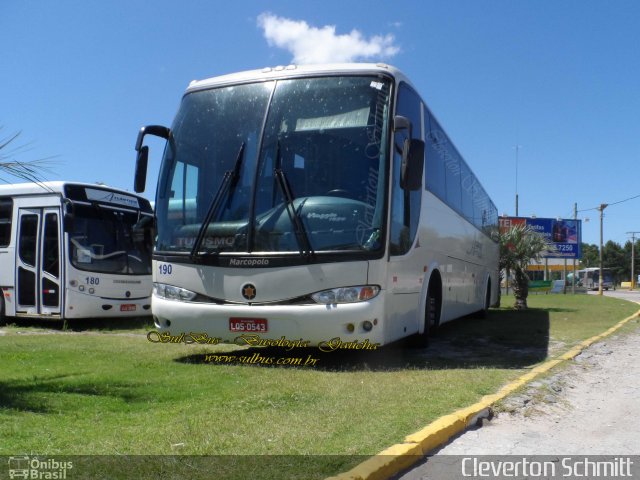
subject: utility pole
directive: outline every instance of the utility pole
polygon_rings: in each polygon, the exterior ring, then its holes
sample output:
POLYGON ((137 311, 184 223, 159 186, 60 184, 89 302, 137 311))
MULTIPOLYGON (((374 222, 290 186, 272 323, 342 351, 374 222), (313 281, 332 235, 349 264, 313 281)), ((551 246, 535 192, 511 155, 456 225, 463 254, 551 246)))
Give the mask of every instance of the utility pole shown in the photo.
POLYGON ((598 293, 599 297, 603 295, 603 215, 604 209, 609 205, 602 203, 598 209, 600 212, 600 240, 599 263, 599 272, 598 293))
MULTIPOLYGON (((576 283, 576 259, 574 255, 573 262, 573 268, 572 295, 576 293, 575 289, 576 283)), ((576 229, 578 224, 577 219, 577 203, 574 203, 574 220, 576 220, 576 229)), ((578 235, 578 240, 580 240, 581 234, 580 236, 580 232, 576 232, 578 235)), ((578 244, 578 248, 581 248, 581 245, 578 244)))
POLYGON ((519 149, 521 148, 520 144, 515 146, 516 154, 516 165, 515 186, 515 216, 518 217, 519 215, 519 207, 518 186, 518 159, 519 149))
POLYGON ((632 247, 631 268, 631 289, 632 291, 635 287, 635 236, 636 234, 640 234, 640 232, 627 232, 627 234, 630 234, 632 239, 632 247))

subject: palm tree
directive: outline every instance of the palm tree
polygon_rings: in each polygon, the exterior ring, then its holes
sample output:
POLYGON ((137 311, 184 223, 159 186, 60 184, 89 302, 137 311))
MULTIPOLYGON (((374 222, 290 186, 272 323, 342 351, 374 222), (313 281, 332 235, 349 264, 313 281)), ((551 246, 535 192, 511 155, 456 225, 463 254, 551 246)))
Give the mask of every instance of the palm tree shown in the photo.
POLYGON ((515 299, 514 309, 527 309, 528 286, 529 278, 526 272, 527 267, 531 260, 540 261, 545 253, 555 250, 555 247, 544 237, 525 225, 517 225, 499 234, 500 252, 500 270, 514 271, 514 279, 513 288, 515 299))
POLYGON ((48 171, 49 159, 45 159, 28 161, 19 161, 15 159, 16 155, 24 151, 24 147, 19 146, 9 151, 8 148, 13 141, 20 135, 17 133, 5 138, 0 138, 0 175, 0 182, 7 183, 12 183, 4 176, 6 175, 30 182, 41 183, 45 180, 42 174, 48 171))

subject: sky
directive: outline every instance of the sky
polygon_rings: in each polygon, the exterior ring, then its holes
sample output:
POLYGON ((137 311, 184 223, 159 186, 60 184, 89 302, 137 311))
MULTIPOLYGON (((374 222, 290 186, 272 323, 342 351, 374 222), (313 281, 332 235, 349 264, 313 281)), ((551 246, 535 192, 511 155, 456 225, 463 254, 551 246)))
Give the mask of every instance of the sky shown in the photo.
MULTIPOLYGON (((499 0, 291 1, 119 0, 104 2, 81 0, 1 0, 0 5, 0 141, 19 133, 7 151, 19 161, 51 159, 46 179, 98 182, 132 191, 137 131, 146 124, 170 125, 189 81, 268 66, 336 61, 383 61, 401 69, 412 81, 495 202, 500 214, 514 215, 517 189, 520 216, 573 218, 574 203, 583 222, 583 242, 600 243, 599 204, 610 204, 604 211, 604 239, 624 244, 630 237, 626 232, 640 231, 640 28, 640 2, 633 0, 499 0)), ((153 199, 163 143, 148 140, 152 150, 146 196, 153 199)))

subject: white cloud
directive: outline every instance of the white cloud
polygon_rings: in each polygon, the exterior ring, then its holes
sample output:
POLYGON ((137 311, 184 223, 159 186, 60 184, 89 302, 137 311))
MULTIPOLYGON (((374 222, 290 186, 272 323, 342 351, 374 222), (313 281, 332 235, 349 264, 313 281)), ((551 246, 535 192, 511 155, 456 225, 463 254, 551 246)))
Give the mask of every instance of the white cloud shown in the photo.
POLYGON ((292 53, 293 57, 292 62, 298 64, 338 62, 348 62, 371 59, 376 60, 391 57, 400 51, 393 35, 389 34, 383 36, 377 35, 367 39, 356 29, 347 34, 337 35, 335 26, 329 25, 319 28, 311 26, 305 21, 279 17, 270 13, 263 13, 258 18, 258 26, 262 28, 269 45, 285 49, 292 53))

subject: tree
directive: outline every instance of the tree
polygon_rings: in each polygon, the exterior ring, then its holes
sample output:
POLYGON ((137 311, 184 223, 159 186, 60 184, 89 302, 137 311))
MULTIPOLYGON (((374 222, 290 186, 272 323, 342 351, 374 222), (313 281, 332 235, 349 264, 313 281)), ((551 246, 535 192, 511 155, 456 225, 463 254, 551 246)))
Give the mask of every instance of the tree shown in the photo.
POLYGON ((582 254, 581 263, 583 268, 594 267, 599 266, 599 248, 596 244, 591 244, 581 243, 581 250, 582 254))
POLYGON ((624 249, 616 242, 609 240, 603 247, 603 268, 609 268, 611 271, 616 282, 620 279, 624 279, 629 278, 630 264, 630 255, 628 262, 626 259, 624 249))
MULTIPOLYGON (((631 276, 631 264, 632 248, 631 241, 627 241, 623 247, 615 241, 608 240, 603 247, 603 268, 608 268, 611 270, 616 282, 630 280, 631 276)), ((582 243, 582 249, 581 268, 594 267, 600 267, 599 249, 597 245, 591 245, 582 243)), ((635 253, 636 259, 640 258, 640 240, 636 240, 635 253)), ((637 260, 635 267, 637 273, 639 264, 637 260)))
POLYGON ((19 161, 15 159, 16 155, 24 151, 24 147, 16 147, 10 150, 11 143, 21 134, 17 133, 5 138, 0 138, 0 175, 0 182, 11 183, 5 176, 15 177, 30 182, 41 183, 46 179, 42 176, 48 169, 49 160, 45 159, 28 161, 19 161))
POLYGON ((515 297, 515 303, 514 308, 519 309, 527 309, 528 286, 529 278, 526 272, 527 267, 532 260, 539 261, 542 259, 544 253, 552 251, 554 248, 552 244, 541 235, 525 225, 517 225, 499 234, 500 256, 500 267, 501 271, 504 269, 514 271, 514 276, 513 289, 515 297))

